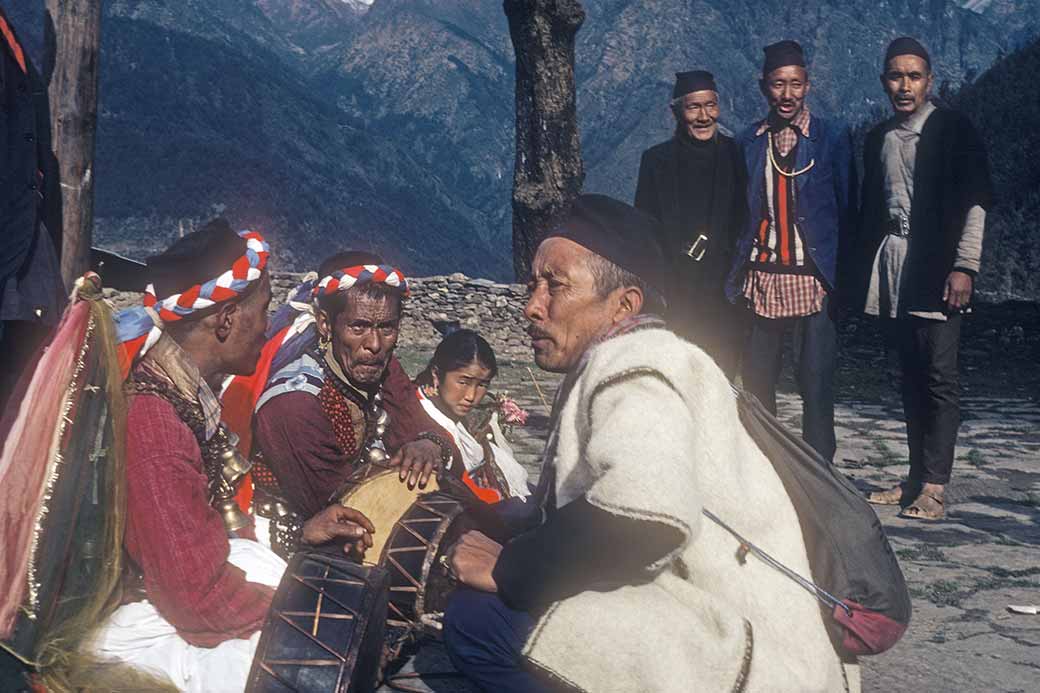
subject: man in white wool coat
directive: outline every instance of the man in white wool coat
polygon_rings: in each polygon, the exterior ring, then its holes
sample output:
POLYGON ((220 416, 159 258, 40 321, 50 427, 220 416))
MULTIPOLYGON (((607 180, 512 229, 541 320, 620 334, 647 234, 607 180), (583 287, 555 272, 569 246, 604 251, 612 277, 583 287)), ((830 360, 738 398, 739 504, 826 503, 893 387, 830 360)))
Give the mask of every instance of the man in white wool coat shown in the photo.
POLYGON ((538 366, 567 375, 556 397, 536 501, 542 513, 507 540, 469 531, 450 551, 446 564, 460 582, 445 613, 444 634, 450 657, 460 671, 486 691, 548 691, 562 686, 583 691, 839 691, 859 689, 858 668, 843 662, 830 641, 817 600, 794 582, 753 556, 740 561, 738 540, 702 516, 705 508, 801 575, 810 575, 807 551, 795 510, 776 472, 739 422, 735 397, 724 374, 702 350, 676 337, 654 313, 661 311, 665 262, 649 216, 609 197, 583 194, 558 229, 540 244, 534 262, 525 312, 538 366))

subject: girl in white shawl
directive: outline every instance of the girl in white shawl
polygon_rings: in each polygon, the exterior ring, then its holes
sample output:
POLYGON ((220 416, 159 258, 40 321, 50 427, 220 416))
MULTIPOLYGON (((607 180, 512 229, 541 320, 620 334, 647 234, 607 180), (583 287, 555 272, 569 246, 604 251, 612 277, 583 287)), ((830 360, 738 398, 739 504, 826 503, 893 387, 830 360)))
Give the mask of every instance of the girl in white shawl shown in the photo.
POLYGON ((463 479, 482 501, 493 502, 516 498, 518 503, 524 501, 530 493, 526 471, 516 460, 500 428, 497 410, 479 429, 472 431, 466 426, 465 418, 476 409, 487 394, 492 379, 497 375, 497 363, 493 350, 485 339, 472 330, 460 329, 445 337, 436 349, 427 367, 416 379, 418 397, 426 413, 451 436, 462 456, 465 472, 463 479))

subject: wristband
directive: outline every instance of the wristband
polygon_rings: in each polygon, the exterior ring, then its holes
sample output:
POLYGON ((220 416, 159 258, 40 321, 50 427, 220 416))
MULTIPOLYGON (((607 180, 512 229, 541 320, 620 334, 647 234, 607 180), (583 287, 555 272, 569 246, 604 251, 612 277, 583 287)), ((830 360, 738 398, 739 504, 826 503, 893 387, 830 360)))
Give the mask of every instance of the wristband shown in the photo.
POLYGON ((417 440, 428 440, 434 442, 439 446, 441 454, 441 461, 442 467, 446 470, 450 470, 453 462, 453 450, 451 445, 440 435, 431 431, 426 431, 418 434, 415 438, 417 440))

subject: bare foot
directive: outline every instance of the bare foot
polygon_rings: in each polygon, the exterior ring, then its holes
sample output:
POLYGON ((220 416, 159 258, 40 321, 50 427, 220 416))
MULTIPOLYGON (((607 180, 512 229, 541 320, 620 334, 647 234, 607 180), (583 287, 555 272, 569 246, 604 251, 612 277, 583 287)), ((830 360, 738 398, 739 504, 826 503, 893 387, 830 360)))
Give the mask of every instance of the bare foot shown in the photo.
POLYGON ((909 504, 913 498, 917 496, 920 490, 920 485, 914 482, 909 481, 905 481, 892 488, 882 491, 871 492, 867 497, 868 503, 879 505, 899 505, 904 506, 909 504))

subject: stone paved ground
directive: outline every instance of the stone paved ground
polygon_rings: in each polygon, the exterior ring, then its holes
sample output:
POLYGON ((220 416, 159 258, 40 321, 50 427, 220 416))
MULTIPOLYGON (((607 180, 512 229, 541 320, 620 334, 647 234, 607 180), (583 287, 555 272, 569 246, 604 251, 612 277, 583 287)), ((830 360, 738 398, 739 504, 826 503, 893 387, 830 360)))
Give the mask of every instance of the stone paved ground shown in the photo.
MULTIPOLYGON (((1010 604, 1040 604, 1040 404, 1031 396, 1002 396, 999 391, 1022 393, 1021 382, 1005 388, 988 387, 986 358, 999 358, 996 350, 968 359, 963 418, 949 498, 951 507, 946 520, 932 523, 899 519, 894 508, 877 508, 904 571, 913 598, 914 616, 908 633, 891 652, 862 660, 864 691, 944 692, 949 691, 1040 691, 1040 616, 1013 615, 1005 608, 1010 604)), ((845 380, 836 414, 839 447, 835 463, 864 491, 895 485, 905 473, 907 454, 901 408, 889 389, 877 386, 884 361, 863 352, 862 376, 854 381, 845 380)), ((517 457, 536 474, 548 413, 536 391, 527 363, 504 363, 494 388, 507 391, 530 411, 529 426, 515 431, 517 457)), ((440 672, 451 668, 438 645, 428 645, 406 668, 440 672)), ((800 402, 794 394, 780 395, 780 419, 797 430, 800 426, 800 402)), ((456 679, 430 679, 423 691, 472 691, 456 679)), ((530 367, 546 399, 550 402, 559 378, 530 367)), ((405 353, 406 367, 413 371, 421 359, 405 353)))

